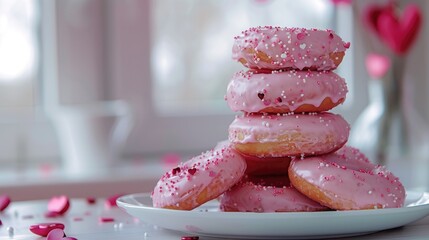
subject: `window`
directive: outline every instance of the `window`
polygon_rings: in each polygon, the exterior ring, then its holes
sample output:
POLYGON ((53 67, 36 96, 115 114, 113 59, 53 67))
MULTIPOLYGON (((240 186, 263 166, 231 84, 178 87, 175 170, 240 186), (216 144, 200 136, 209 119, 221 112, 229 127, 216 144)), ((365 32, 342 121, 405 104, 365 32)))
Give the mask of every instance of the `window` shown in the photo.
MULTIPOLYGON (((229 109, 223 99, 227 85, 233 73, 244 68, 230 58, 233 37, 245 29, 257 25, 274 25, 322 28, 353 29, 349 26, 342 28, 336 24, 351 24, 350 13, 341 14, 342 9, 337 9, 327 0, 284 1, 278 0, 236 0, 233 4, 226 0, 209 0, 205 1, 189 0, 180 1, 170 0, 141 1, 137 0, 111 1, 98 0, 86 1, 64 1, 46 0, 42 2, 5 0, 0 3, 0 28, 3 33, 5 15, 9 22, 17 16, 24 16, 21 20, 14 20, 19 26, 12 30, 24 29, 28 49, 25 61, 20 61, 23 73, 20 80, 7 80, 0 77, 0 99, 7 97, 2 91, 25 96, 19 100, 1 100, 0 104, 8 103, 8 107, 24 105, 32 108, 40 105, 48 111, 52 105, 63 105, 94 102, 116 99, 123 99, 129 102, 134 112, 134 125, 125 147, 125 156, 160 154, 167 152, 179 152, 192 154, 212 148, 217 142, 226 139, 228 127, 236 114, 229 109), (42 59, 41 74, 43 81, 38 81, 38 59, 42 59), (37 36, 40 9, 41 37, 37 36), (11 89, 21 87, 18 92, 11 89)), ((48 118, 36 119, 32 116, 26 116, 25 128, 13 124, 25 134, 11 133, 13 137, 0 136, 0 142, 14 153, 6 156, 6 152, 0 153, 0 159, 19 159, 37 158, 41 161, 60 157, 55 132, 48 118)), ((343 62, 344 74, 351 74, 351 63, 343 62)), ((352 41, 350 34, 339 33, 345 40, 352 41)), ((0 35, 0 51, 5 40, 0 35)), ((352 57, 349 51, 345 61, 350 61, 352 57)), ((339 73, 350 82, 354 79, 339 73)), ((351 111, 343 108, 345 114, 351 111)), ((16 51, 24 51, 24 46, 16 51)), ((11 129, 3 124, 5 130, 11 129)))
POLYGON ((37 86, 38 55, 37 46, 37 26, 36 5, 34 1, 23 1, 5 0, 0 2, 0 97, 0 109, 4 111, 7 109, 14 111, 18 109, 32 107, 35 103, 35 86, 37 86))
POLYGON ((231 50, 234 37, 250 27, 267 25, 315 28, 333 28, 334 18, 334 13, 333 5, 324 0, 286 1, 272 1, 243 0, 232 3, 226 0, 216 1, 200 1, 192 0, 180 1, 170 0, 158 1, 154 0, 151 7, 152 39, 151 63, 154 83, 153 88, 155 92, 164 94, 155 94, 153 99, 156 109, 163 114, 182 114, 186 112, 198 112, 208 108, 212 111, 223 112, 229 112, 223 98, 226 87, 233 73, 244 68, 231 59, 231 50))

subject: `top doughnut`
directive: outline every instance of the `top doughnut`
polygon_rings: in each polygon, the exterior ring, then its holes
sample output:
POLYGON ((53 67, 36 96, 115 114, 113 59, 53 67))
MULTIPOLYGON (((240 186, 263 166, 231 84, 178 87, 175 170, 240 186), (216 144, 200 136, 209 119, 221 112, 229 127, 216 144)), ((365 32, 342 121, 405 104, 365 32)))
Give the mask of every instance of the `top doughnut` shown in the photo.
POLYGON ((336 69, 341 62, 345 53, 346 49, 350 47, 350 43, 343 40, 331 30, 325 30, 298 28, 287 28, 268 26, 262 27, 253 27, 247 30, 243 31, 241 35, 235 37, 232 53, 232 58, 237 61, 241 62, 244 66, 253 69, 267 69, 271 70, 286 69, 296 69, 301 70, 306 69, 319 71, 336 69))

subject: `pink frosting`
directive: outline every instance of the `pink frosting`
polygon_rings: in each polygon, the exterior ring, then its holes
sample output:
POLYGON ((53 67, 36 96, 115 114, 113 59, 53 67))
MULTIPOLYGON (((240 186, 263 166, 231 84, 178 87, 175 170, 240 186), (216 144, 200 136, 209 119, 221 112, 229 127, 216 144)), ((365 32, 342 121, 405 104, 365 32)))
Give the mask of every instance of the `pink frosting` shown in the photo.
POLYGON ((342 39, 331 30, 324 30, 297 28, 284 28, 278 27, 266 26, 264 27, 256 27, 243 31, 241 35, 236 36, 232 51, 232 58, 235 60, 245 59, 247 63, 246 67, 257 69, 281 69, 290 68, 299 69, 310 68, 316 70, 331 70, 337 67, 331 58, 329 53, 344 52, 350 47, 350 43, 343 42, 342 39), (262 51, 270 58, 270 62, 261 61, 256 55, 254 51, 262 51))
POLYGON ((296 174, 324 192, 328 198, 334 201, 347 202, 351 204, 350 209, 374 208, 378 206, 385 208, 395 208, 403 206, 405 199, 405 190, 399 179, 384 167, 370 163, 366 157, 356 149, 349 147, 344 147, 335 153, 323 156, 308 158, 302 160, 296 159, 291 162, 290 171, 296 174))
POLYGON ((287 156, 300 155, 314 155, 326 153, 336 150, 342 147, 348 139, 350 126, 340 115, 326 112, 321 113, 301 114, 278 114, 274 115, 246 114, 236 117, 229 127, 229 139, 233 144, 238 143, 244 144, 247 143, 267 143, 271 142, 286 145, 294 144, 298 151, 296 152, 289 152, 287 156))
POLYGON ((206 191, 206 197, 205 201, 211 200, 217 197, 239 181, 244 174, 246 167, 246 162, 237 152, 227 145, 219 146, 219 147, 195 157, 173 169, 165 173, 158 182, 152 193, 153 207, 165 207, 173 206, 178 209, 181 209, 181 203, 186 202, 194 208, 204 203, 201 199, 197 199, 202 192, 206 191))
POLYGON ((243 181, 236 185, 221 196, 220 205, 221 210, 226 211, 253 212, 292 212, 328 210, 329 209, 303 195, 290 185, 287 176, 277 176, 272 179, 266 179, 262 178, 257 180, 243 181))
POLYGON ((241 71, 236 73, 229 84, 227 90, 226 99, 228 104, 233 111, 256 112, 263 112, 267 107, 278 108, 283 108, 293 112, 300 106, 304 104, 308 104, 319 107, 325 98, 330 98, 334 104, 341 100, 344 101, 348 90, 345 80, 332 71, 324 71, 320 72, 314 71, 299 71, 291 70, 289 71, 274 71, 270 73, 255 73, 255 71, 241 71))

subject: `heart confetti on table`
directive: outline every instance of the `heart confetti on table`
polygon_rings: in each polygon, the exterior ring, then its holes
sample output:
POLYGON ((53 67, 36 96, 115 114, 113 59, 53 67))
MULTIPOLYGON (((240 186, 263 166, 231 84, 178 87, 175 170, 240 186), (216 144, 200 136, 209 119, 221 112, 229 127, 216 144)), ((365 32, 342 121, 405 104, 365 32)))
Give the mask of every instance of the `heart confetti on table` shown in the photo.
POLYGON ((55 196, 50 199, 48 203, 48 212, 55 213, 62 215, 63 214, 68 210, 70 206, 70 202, 68 197, 64 195, 60 195, 62 196, 55 196))
POLYGON ((9 196, 7 195, 0 195, 0 212, 1 212, 6 209, 9 205, 11 201, 9 196))
POLYGON ((125 194, 115 194, 115 195, 108 197, 105 201, 105 207, 108 208, 117 207, 116 200, 120 197, 124 195, 125 194))
POLYGON ((37 235, 44 237, 46 237, 52 230, 57 229, 63 230, 65 226, 61 223, 41 223, 39 224, 31 225, 29 229, 31 232, 37 235))
POLYGON ((76 238, 72 237, 67 237, 63 230, 61 229, 52 229, 47 236, 47 239, 45 240, 77 240, 76 238))

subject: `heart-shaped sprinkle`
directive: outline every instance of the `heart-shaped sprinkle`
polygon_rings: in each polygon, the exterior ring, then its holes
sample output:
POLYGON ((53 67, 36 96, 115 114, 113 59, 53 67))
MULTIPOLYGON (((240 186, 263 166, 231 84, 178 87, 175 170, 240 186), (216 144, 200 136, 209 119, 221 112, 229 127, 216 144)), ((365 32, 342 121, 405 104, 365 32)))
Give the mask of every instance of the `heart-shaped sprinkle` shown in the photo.
POLYGON ((0 195, 0 212, 1 212, 6 209, 9 205, 11 201, 9 196, 7 195, 0 195))
POLYGON ((351 44, 350 42, 347 42, 342 45, 347 49, 350 48, 351 44))
POLYGON ((31 225, 29 229, 31 232, 35 234, 40 236, 45 237, 49 234, 49 232, 55 229, 58 229, 63 230, 64 228, 64 224, 60 223, 41 223, 39 224, 31 225))
POLYGON ((303 43, 299 45, 300 49, 305 49, 306 48, 306 44, 304 43, 303 43))
POLYGON ((258 93, 257 95, 259 99, 263 100, 264 98, 264 93, 258 93))
POLYGON ((70 202, 68 197, 64 195, 60 195, 62 196, 55 196, 50 199, 48 203, 48 212, 52 212, 57 213, 61 215, 63 214, 68 210, 70 206, 70 202))
POLYGON ((64 231, 61 229, 54 229, 50 231, 47 236, 47 240, 62 240, 65 235, 64 231))
POLYGON ((180 167, 175 167, 177 168, 172 169, 172 174, 174 175, 178 173, 180 173, 181 170, 180 167))
POLYGON ((194 175, 196 173, 197 169, 195 168, 190 168, 192 169, 188 169, 188 173, 191 175, 194 175))
POLYGON ((105 202, 105 207, 108 208, 117 207, 117 205, 116 200, 120 197, 124 195, 125 194, 118 194, 111 196, 106 199, 105 202))

